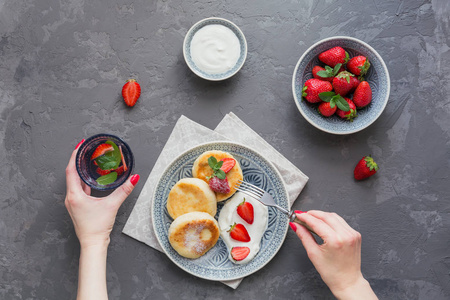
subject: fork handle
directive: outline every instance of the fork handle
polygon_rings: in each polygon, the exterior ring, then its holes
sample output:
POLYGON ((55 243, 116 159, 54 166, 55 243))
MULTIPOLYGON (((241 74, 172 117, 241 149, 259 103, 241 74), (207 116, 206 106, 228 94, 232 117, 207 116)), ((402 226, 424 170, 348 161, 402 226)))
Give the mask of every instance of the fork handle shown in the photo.
POLYGON ((299 224, 305 227, 312 233, 316 235, 317 235, 306 223, 298 219, 295 213, 293 211, 292 214, 290 216, 290 222, 298 223, 299 224))

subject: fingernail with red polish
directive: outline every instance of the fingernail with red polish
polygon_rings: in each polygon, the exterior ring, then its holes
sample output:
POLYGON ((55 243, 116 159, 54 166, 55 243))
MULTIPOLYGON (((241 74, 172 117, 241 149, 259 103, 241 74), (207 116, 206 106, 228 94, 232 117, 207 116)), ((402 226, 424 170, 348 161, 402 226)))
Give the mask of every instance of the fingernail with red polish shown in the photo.
POLYGON ((134 186, 137 184, 140 178, 141 177, 137 174, 136 174, 132 176, 130 180, 131 184, 134 186))
POLYGON ((296 232, 297 228, 296 224, 292 222, 289 223, 289 224, 292 230, 296 232))
POLYGON ((298 214, 306 213, 306 212, 298 210, 296 210, 295 213, 298 214))
POLYGON ((77 145, 75 148, 76 150, 85 140, 86 139, 82 139, 77 145))

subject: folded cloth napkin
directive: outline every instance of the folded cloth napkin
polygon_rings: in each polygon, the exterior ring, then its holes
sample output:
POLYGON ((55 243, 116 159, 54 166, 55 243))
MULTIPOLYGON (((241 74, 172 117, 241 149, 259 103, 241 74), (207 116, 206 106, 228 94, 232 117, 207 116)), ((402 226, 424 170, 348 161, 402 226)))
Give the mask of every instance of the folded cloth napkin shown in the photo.
MULTIPOLYGON (((254 149, 273 163, 283 177, 289 197, 290 207, 292 205, 308 181, 308 177, 257 134, 233 113, 229 113, 222 120, 214 131, 207 128, 183 116, 179 118, 167 142, 155 164, 140 194, 123 230, 124 233, 162 252, 163 251, 157 240, 153 227, 151 216, 151 209, 153 198, 153 193, 161 174, 172 161, 172 160, 183 152, 200 144, 215 141, 228 140, 246 145, 250 148, 254 149)), ((234 289, 238 287, 243 278, 230 281, 221 281, 234 289)))

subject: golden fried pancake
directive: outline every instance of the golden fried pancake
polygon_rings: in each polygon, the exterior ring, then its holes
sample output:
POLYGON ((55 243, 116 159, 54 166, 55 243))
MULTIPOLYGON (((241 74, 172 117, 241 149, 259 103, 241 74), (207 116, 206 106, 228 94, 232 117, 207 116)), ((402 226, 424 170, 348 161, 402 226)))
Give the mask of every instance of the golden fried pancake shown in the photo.
MULTIPOLYGON (((219 161, 224 158, 235 158, 229 153, 221 151, 214 150, 205 152, 198 157, 194 163, 192 173, 194 177, 208 182, 207 177, 212 175, 213 171, 208 162, 208 157, 213 156, 219 161)), ((240 165, 236 159, 236 164, 226 175, 230 188, 230 192, 226 194, 216 193, 217 202, 223 201, 227 199, 233 195, 236 191, 234 187, 238 180, 243 180, 243 174, 240 165)))
POLYGON ((211 216, 215 216, 217 209, 217 202, 215 194, 210 188, 208 184, 201 180, 196 178, 185 178, 178 181, 172 188, 168 196, 167 203, 166 205, 169 215, 174 219, 183 214, 195 211, 204 212, 210 214, 211 216))
POLYGON ((197 258, 203 255, 215 245, 220 235, 219 227, 217 222, 212 216, 207 213, 201 212, 191 212, 180 216, 174 220, 169 228, 168 234, 170 243, 174 249, 176 251, 182 256, 188 258, 197 258))

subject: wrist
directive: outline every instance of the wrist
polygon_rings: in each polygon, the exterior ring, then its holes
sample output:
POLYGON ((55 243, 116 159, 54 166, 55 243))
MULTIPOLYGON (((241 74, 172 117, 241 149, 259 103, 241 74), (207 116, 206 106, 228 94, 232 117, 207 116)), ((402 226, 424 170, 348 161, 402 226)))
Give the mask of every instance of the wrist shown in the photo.
POLYGON ((109 235, 108 237, 98 238, 86 238, 80 239, 80 246, 81 250, 105 250, 109 247, 110 240, 109 235))
POLYGON ((368 281, 361 275, 355 283, 349 286, 342 289, 336 289, 332 290, 332 292, 336 298, 340 300, 367 299, 378 299, 374 293, 368 281))

